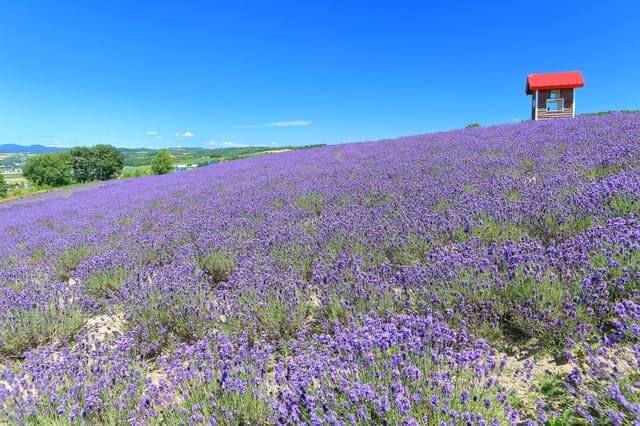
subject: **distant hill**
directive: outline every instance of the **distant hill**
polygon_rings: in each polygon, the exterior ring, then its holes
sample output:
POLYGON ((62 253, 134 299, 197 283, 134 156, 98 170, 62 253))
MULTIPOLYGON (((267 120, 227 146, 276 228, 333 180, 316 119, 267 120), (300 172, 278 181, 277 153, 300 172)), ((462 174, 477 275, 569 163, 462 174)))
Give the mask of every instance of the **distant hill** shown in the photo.
POLYGON ((63 148, 52 147, 41 145, 29 145, 29 146, 14 144, 0 144, 0 153, 29 153, 36 154, 45 153, 56 152, 64 150, 63 148))

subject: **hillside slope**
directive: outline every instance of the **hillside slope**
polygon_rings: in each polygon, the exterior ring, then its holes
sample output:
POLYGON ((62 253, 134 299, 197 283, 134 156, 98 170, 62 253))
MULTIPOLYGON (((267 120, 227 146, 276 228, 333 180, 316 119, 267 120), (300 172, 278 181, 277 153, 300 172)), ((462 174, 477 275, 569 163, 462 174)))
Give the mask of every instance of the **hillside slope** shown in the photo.
POLYGON ((0 153, 17 153, 40 154, 44 153, 57 152, 63 150, 62 148, 53 147, 41 145, 31 145, 5 144, 0 144, 0 153))
POLYGON ((211 166, 180 174, 119 181, 78 193, 0 204, 0 354, 5 360, 0 367, 0 418, 9 423, 70 420, 74 422, 206 423, 212 418, 232 424, 341 423, 440 424, 539 421, 556 417, 561 421, 631 422, 639 416, 640 301, 640 114, 612 114, 604 116, 480 128, 283 153, 211 166))

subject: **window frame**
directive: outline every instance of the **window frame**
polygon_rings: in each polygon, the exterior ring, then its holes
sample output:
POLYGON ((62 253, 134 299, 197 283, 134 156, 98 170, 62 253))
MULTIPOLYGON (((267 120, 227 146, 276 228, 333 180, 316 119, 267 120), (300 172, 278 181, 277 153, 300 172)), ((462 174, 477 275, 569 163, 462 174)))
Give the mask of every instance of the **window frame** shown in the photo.
POLYGON ((545 108, 546 112, 556 113, 559 112, 563 112, 565 108, 564 109, 565 103, 565 99, 561 95, 561 89, 555 90, 549 90, 549 97, 545 101, 545 108), (559 105, 559 109, 550 109, 550 104, 554 103, 559 105), (553 97, 554 92, 558 97, 553 97))

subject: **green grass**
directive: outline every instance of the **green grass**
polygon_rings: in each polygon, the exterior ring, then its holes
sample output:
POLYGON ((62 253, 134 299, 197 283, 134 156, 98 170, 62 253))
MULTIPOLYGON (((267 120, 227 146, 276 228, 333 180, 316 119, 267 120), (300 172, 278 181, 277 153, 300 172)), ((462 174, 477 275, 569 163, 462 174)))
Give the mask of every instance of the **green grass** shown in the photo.
POLYGON ((212 299, 212 294, 203 288, 192 290, 180 290, 169 293, 156 290, 147 295, 137 311, 133 311, 128 321, 127 328, 134 329, 141 327, 145 334, 136 336, 141 345, 136 348, 144 358, 151 358, 158 355, 164 351, 175 347, 182 342, 192 342, 208 334, 219 326, 218 318, 208 317, 208 301, 212 299))
POLYGON ((169 247, 163 247, 165 248, 151 249, 147 250, 142 253, 142 257, 141 261, 143 265, 147 266, 152 264, 161 265, 165 265, 171 262, 173 255, 173 250, 169 247))
POLYGON ((236 259, 234 254, 228 251, 215 249, 210 251, 207 255, 197 258, 196 261, 197 266, 206 274, 211 284, 217 284, 224 281, 227 281, 234 270, 236 266, 236 259))
POLYGON ((560 280, 549 273, 538 279, 519 270, 512 279, 507 279, 502 287, 494 286, 487 294, 489 298, 495 301, 495 308, 500 318, 504 332, 517 340, 535 338, 539 349, 546 353, 557 353, 562 350, 568 335, 574 330, 577 320, 591 321, 586 316, 585 310, 580 308, 576 318, 568 317, 565 307, 565 302, 572 300, 579 293, 579 286, 573 283, 560 280), (559 319, 560 323, 550 323, 546 318, 559 319))
POLYGON ((574 403, 562 377, 555 375, 546 375, 539 379, 538 387, 543 398, 551 407, 554 410, 560 413, 559 418, 549 423, 552 425, 577 424, 578 419, 574 415, 574 411, 573 407, 574 403))
POLYGON ((591 180, 598 180, 603 178, 617 173, 621 170, 620 166, 616 165, 601 165, 593 168, 584 170, 583 172, 584 176, 585 176, 591 180))
POLYGON ((347 239, 342 233, 337 233, 331 236, 325 246, 326 253, 328 257, 327 261, 330 263, 346 248, 347 244, 347 239))
POLYGON ((517 242, 522 240, 523 236, 527 233, 526 229, 516 224, 509 222, 502 223, 490 217, 486 217, 480 220, 481 224, 471 230, 471 235, 482 240, 485 244, 498 243, 509 240, 517 242))
POLYGON ((0 353, 7 356, 20 357, 26 351, 42 345, 57 341, 66 341, 73 337, 84 324, 88 314, 77 308, 64 309, 52 302, 43 308, 33 308, 29 310, 14 310, 15 319, 0 326, 0 353))
POLYGON ((0 203, 4 202, 23 198, 28 196, 45 193, 50 191, 54 189, 54 188, 42 186, 31 186, 27 188, 13 188, 9 189, 5 197, 0 197, 0 203))
POLYGON ((127 217, 123 217, 125 218, 121 218, 114 221, 114 225, 125 226, 127 226, 133 224, 133 218, 127 217))
POLYGON ((101 299, 110 297, 121 288, 127 276, 127 270, 121 267, 114 268, 98 270, 92 273, 88 278, 86 282, 86 286, 87 292, 95 298, 101 299))
POLYGON ((80 189, 84 187, 88 187, 100 185, 101 182, 92 181, 94 182, 82 183, 72 183, 68 185, 57 187, 52 187, 44 185, 39 186, 35 185, 32 185, 27 188, 11 188, 5 198, 0 198, 0 203, 3 202, 10 201, 27 197, 55 191, 68 194, 75 189, 80 189))
POLYGON ((522 167, 522 172, 525 174, 529 174, 533 173, 536 169, 536 162, 534 158, 529 158, 524 159, 522 167))
POLYGON ((530 223, 527 229, 528 234, 532 237, 537 238, 546 243, 559 238, 568 238, 581 233, 591 228, 595 225, 594 217, 578 215, 572 215, 563 217, 553 214, 547 214, 540 218, 537 223, 530 223))
POLYGON ((427 302, 436 309, 443 311, 450 309, 452 313, 447 321, 451 327, 458 328, 463 321, 478 336, 483 337, 497 347, 504 348, 508 351, 513 343, 524 344, 541 353, 557 354, 561 351, 568 335, 574 331, 578 323, 594 324, 593 318, 589 317, 584 308, 579 307, 575 316, 566 311, 565 305, 579 295, 581 291, 578 281, 572 282, 560 280, 550 271, 537 277, 520 268, 513 274, 507 272, 491 271, 480 271, 470 268, 462 268, 458 274, 450 279, 432 283, 429 288, 419 289, 409 297, 414 300, 411 305, 427 302), (455 308, 461 306, 468 307, 463 312, 455 308), (489 312, 494 315, 494 319, 488 319, 489 312), (549 321, 550 318, 560 320, 557 322, 549 321))
POLYGON ((310 275, 313 262, 313 256, 310 246, 294 242, 285 243, 272 247, 269 254, 277 266, 283 269, 291 269, 301 274, 306 277, 310 275))
POLYGON ((30 262, 34 264, 37 264, 41 262, 45 259, 47 255, 43 247, 38 246, 34 248, 29 257, 30 262))
POLYGON ((392 265, 404 265, 408 266, 426 263, 426 258, 431 248, 430 244, 422 237, 414 233, 409 233, 406 241, 399 245, 394 247, 388 247, 385 251, 385 255, 392 265))
POLYGON ((632 213, 637 216, 640 216, 640 199, 635 198, 629 194, 616 194, 611 197, 608 201, 608 206, 616 213, 624 216, 628 215, 632 213))
POLYGON ((153 175, 150 165, 143 165, 139 166, 125 166, 120 174, 120 178, 126 178, 146 176, 153 175))
POLYGON ((28 180, 21 175, 17 174, 10 174, 8 175, 4 175, 5 181, 8 185, 12 186, 15 185, 19 185, 26 182, 28 180))
POLYGON ((363 205, 369 208, 373 208, 379 206, 387 205, 393 200, 394 196, 392 193, 379 194, 370 192, 365 195, 363 201, 363 205))
POLYGON ((282 298, 275 295, 269 295, 263 303, 260 303, 255 310, 255 317, 258 330, 269 339, 275 342, 281 339, 289 339, 295 337, 296 333, 303 328, 306 318, 311 314, 312 310, 311 305, 305 301, 298 295, 292 295, 290 303, 286 303, 282 298))
POLYGON ((621 301, 627 299, 629 294, 633 294, 636 291, 640 290, 640 280, 637 275, 628 271, 636 271, 640 270, 640 250, 626 250, 612 257, 614 261, 610 264, 607 256, 599 252, 594 253, 590 258, 590 262, 594 268, 606 270, 607 283, 611 283, 608 287, 610 301, 621 301), (619 282, 624 275, 629 275, 629 278, 624 280, 624 286, 622 287, 613 284, 619 282))
POLYGON ((276 199, 273 199, 272 203, 275 209, 280 209, 284 207, 284 202, 283 200, 279 198, 274 198, 276 199))
POLYGON ((519 201, 522 199, 522 194, 516 189, 510 189, 506 194, 507 199, 514 202, 519 201))
POLYGON ((65 249, 60 257, 57 258, 54 265, 56 276, 60 281, 67 281, 71 278, 71 273, 78 267, 81 262, 92 254, 92 250, 86 246, 79 246, 65 249))
POLYGON ((323 195, 317 192, 311 192, 301 195, 296 201, 295 206, 313 213, 317 215, 320 215, 324 206, 324 199, 323 195))
POLYGON ((439 200, 433 208, 434 213, 444 213, 450 206, 450 202, 447 200, 439 200))

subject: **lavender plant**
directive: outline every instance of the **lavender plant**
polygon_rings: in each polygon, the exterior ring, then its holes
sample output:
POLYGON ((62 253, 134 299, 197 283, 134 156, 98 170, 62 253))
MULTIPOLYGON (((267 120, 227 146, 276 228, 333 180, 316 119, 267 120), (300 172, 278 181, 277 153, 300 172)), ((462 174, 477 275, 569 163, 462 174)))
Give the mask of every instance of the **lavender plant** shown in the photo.
POLYGON ((185 173, 128 179, 62 193, 54 192, 0 204, 0 424, 394 424, 635 424, 640 416, 640 113, 616 114, 488 127, 282 153, 204 167, 185 173))

